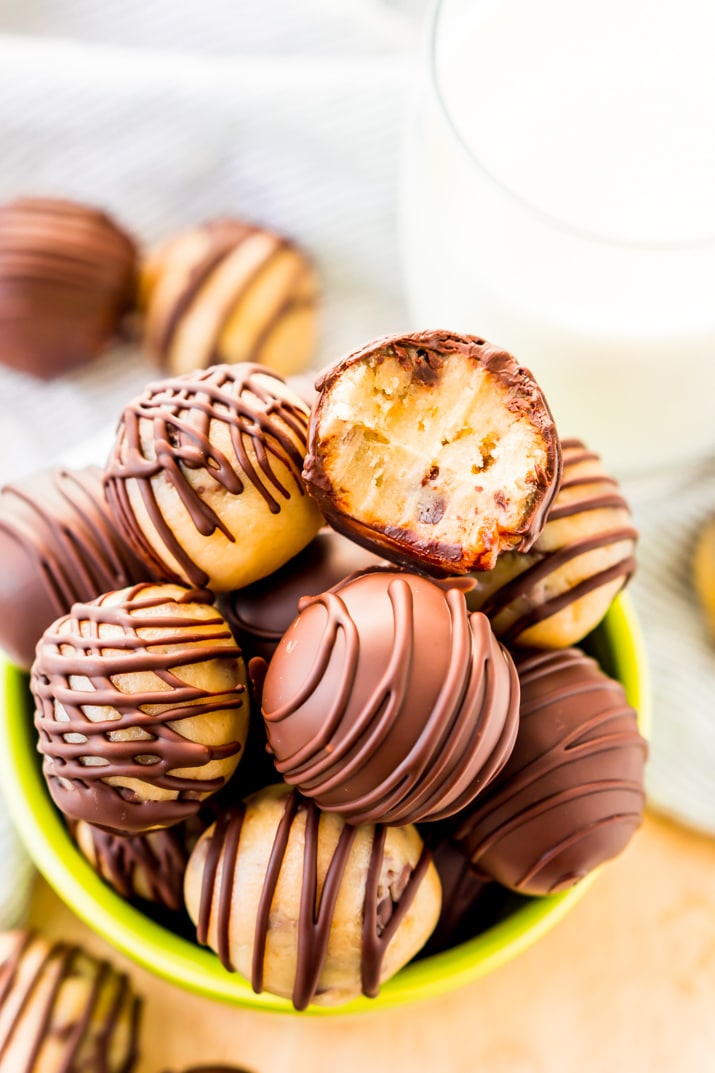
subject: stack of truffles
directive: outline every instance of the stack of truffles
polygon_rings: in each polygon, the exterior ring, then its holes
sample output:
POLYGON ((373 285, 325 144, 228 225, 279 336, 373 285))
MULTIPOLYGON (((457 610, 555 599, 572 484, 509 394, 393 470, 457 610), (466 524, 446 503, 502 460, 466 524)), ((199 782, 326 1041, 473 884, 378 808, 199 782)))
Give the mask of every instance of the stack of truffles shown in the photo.
POLYGON ((595 454, 577 440, 561 441, 539 386, 511 355, 481 339, 435 331, 378 340, 337 361, 318 378, 315 397, 307 402, 280 374, 251 363, 220 364, 155 381, 120 414, 114 447, 104 469, 56 470, 4 489, 0 498, 1 642, 30 672, 46 784, 83 854, 122 897, 159 906, 181 931, 190 917, 196 938, 255 988, 291 999, 297 1009, 378 994, 380 985, 424 949, 443 949, 484 926, 486 909, 513 892, 534 896, 564 890, 623 849, 642 819, 645 744, 622 688, 578 644, 596 627, 634 570, 635 530, 620 491, 595 454))

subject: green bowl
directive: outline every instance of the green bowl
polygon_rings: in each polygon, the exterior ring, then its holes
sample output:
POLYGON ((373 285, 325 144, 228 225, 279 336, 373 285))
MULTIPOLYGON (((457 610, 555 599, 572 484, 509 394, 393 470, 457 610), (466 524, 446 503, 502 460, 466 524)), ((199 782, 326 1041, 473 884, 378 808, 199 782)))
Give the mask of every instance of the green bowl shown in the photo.
MULTIPOLYGON (((193 992, 231 1004, 282 1013, 296 1013, 290 1001, 265 993, 256 995, 245 978, 227 972, 213 953, 170 931, 121 898, 99 878, 74 845, 46 789, 40 765, 26 676, 9 664, 0 662, 0 678, 5 711, 0 724, 0 774, 14 821, 38 869, 64 902, 91 928, 119 950, 150 971, 193 992)), ((413 962, 383 986, 377 999, 359 998, 337 1008, 313 1006, 304 1012, 324 1016, 379 1010, 443 994, 494 970, 535 942, 568 913, 595 878, 593 874, 568 891, 549 896, 526 899, 509 916, 472 939, 445 952, 413 962)), ((647 668, 639 626, 628 596, 619 596, 599 628, 589 638, 588 647, 607 671, 623 683, 630 703, 638 710, 641 730, 646 734, 649 722, 647 668)))

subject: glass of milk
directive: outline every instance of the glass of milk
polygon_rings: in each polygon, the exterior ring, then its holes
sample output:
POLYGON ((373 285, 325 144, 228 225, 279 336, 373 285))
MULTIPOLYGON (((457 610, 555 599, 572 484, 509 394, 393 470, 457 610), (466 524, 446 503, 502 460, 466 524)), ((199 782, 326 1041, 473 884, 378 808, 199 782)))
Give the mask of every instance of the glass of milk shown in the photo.
POLYGON ((715 4, 710 0, 441 0, 435 7, 429 28, 424 80, 408 134, 401 192, 402 252, 406 289, 413 327, 458 330, 480 335, 512 351, 536 375, 548 398, 562 437, 579 436, 621 477, 656 473, 715 455, 715 4))

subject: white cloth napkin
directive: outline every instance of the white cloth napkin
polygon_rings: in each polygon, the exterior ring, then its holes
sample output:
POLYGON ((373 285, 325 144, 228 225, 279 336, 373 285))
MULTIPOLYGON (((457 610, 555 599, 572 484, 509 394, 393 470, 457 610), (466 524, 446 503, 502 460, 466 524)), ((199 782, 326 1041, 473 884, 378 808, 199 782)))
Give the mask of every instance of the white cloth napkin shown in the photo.
MULTIPOLYGON (((323 322, 316 367, 382 333, 435 325, 411 324, 402 298, 397 227, 397 194, 403 124, 413 84, 423 0, 301 0, 264 0, 259 6, 251 0, 127 0, 121 5, 99 5, 90 0, 10 0, 0 8, 0 150, 0 202, 20 193, 54 193, 93 202, 108 209, 146 245, 178 229, 223 213, 245 216, 291 234, 313 254, 323 283, 323 322)), ((667 485, 632 489, 636 518, 642 530, 639 573, 632 587, 652 664, 654 719, 648 782, 650 803, 715 834, 715 652, 706 639, 689 583, 689 552, 699 520, 715 507, 715 468, 691 476, 676 492, 667 485)), ((156 372, 139 350, 124 348, 47 385, 0 367, 0 484, 64 458, 101 462, 107 435, 123 406, 156 372)), ((24 874, 0 822, 0 876, 24 874)), ((9 896, 0 889, 0 920, 9 896)))

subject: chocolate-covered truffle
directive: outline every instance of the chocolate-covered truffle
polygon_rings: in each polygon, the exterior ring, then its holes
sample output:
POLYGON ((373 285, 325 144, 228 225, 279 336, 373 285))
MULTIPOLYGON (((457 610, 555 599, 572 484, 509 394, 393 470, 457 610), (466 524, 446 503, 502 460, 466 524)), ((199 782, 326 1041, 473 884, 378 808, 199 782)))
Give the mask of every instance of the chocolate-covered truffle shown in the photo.
POLYGON ((389 558, 439 573, 454 574, 492 567, 501 553, 513 549, 527 550, 536 539, 559 483, 561 460, 560 445, 548 406, 532 375, 504 351, 478 338, 433 331, 379 339, 333 364, 317 381, 318 397, 312 413, 304 475, 311 493, 332 526, 389 558))
POLYGON ((133 304, 136 289, 137 251, 134 241, 111 217, 94 208, 63 199, 23 197, 0 208, 0 363, 44 379, 54 377, 95 357, 119 332, 121 320, 133 304))
POLYGON ((144 339, 146 347, 168 373, 181 374, 217 363, 258 362, 285 374, 296 373, 311 364, 316 342, 317 277, 305 254, 293 242, 265 228, 230 218, 220 218, 179 234, 151 253, 145 262, 142 281, 142 303, 146 309, 144 339))
POLYGON ((607 473, 598 456, 577 439, 562 442, 564 469, 559 491, 549 510, 544 528, 529 553, 511 552, 501 556, 492 571, 475 575, 476 585, 467 596, 469 607, 487 614, 497 635, 507 643, 549 648, 567 647, 580 641, 601 621, 618 591, 626 585, 635 570, 634 550, 637 537, 629 508, 615 480, 607 473))
POLYGON ((575 648, 556 651, 527 652, 516 657, 521 687, 521 719, 516 744, 508 763, 486 792, 457 818, 456 836, 479 871, 498 880, 503 885, 526 894, 546 894, 569 888, 603 862, 619 854, 641 822, 644 803, 643 770, 647 748, 639 732, 636 712, 628 703, 622 685, 605 674, 595 661, 575 648))
POLYGON ((141 1001, 135 994, 126 975, 118 972, 106 961, 96 959, 78 947, 48 940, 32 932, 7 932, 0 935, 0 1069, 7 1073, 131 1073, 136 1064, 141 1001))
POLYGON ((196 815, 172 827, 132 836, 115 834, 83 821, 71 825, 73 837, 82 853, 97 872, 117 893, 127 900, 143 899, 174 911, 183 910, 183 882, 189 855, 200 835, 213 820, 213 815, 204 822, 196 815))
POLYGON ((407 572, 380 570, 354 577, 329 592, 301 601, 300 613, 280 642, 266 674, 262 707, 268 740, 281 776, 326 810, 338 813, 349 822, 407 823, 443 818, 461 809, 483 789, 508 758, 517 730, 519 695, 518 679, 511 658, 496 639, 485 616, 468 613, 463 592, 407 572))
POLYGON ((269 661, 281 638, 297 614, 300 597, 316 595, 332 587, 353 573, 386 564, 384 560, 325 526, 305 549, 269 577, 226 595, 220 601, 220 606, 246 656, 259 656, 269 661))
POLYGON ((39 643, 31 677, 43 770, 52 798, 65 815, 115 832, 134 834, 172 825, 196 813, 202 800, 220 789, 236 768, 247 733, 248 713, 245 666, 227 625, 212 603, 211 593, 169 585, 144 584, 106 594, 91 602, 75 604, 70 613, 49 627, 39 643))
POLYGON ((105 592, 147 579, 148 569, 137 558, 117 530, 103 495, 102 472, 98 467, 92 466, 76 471, 56 467, 37 473, 22 481, 7 485, 0 490, 0 629, 0 644, 13 663, 29 670, 40 635, 58 617, 68 612, 73 603, 93 598, 105 592))
POLYGON ((262 578, 283 565, 312 539, 322 524, 320 513, 306 492, 301 476, 309 413, 307 406, 278 375, 255 364, 222 365, 149 385, 143 394, 124 409, 105 476, 106 495, 118 524, 137 552, 158 576, 227 592, 262 578))
POLYGON ((327 815, 284 785, 275 785, 249 798, 244 805, 222 816, 200 840, 190 858, 186 879, 186 905, 197 926, 198 940, 213 947, 226 968, 247 976, 255 992, 268 991, 291 999, 298 1010, 312 1003, 332 1006, 363 993, 374 998, 383 982, 400 969, 424 943, 438 918, 440 899, 439 880, 415 827, 349 826, 337 817, 327 815))

